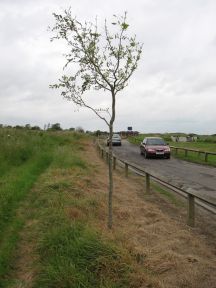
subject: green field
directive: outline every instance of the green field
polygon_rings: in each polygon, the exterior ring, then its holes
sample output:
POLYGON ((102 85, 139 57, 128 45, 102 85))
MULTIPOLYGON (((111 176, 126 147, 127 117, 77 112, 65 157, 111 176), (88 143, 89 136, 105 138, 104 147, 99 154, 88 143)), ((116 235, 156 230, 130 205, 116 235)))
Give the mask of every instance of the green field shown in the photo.
MULTIPOLYGON (((215 152, 216 154, 216 137, 211 136, 207 137, 200 137, 199 141, 193 142, 174 142, 170 141, 170 136, 167 136, 167 134, 163 135, 159 134, 158 136, 164 138, 165 141, 169 143, 170 146, 179 147, 198 150, 206 152, 215 152)), ((197 155, 199 154, 196 152, 188 151, 187 157, 186 155, 185 157, 185 153, 183 150, 179 150, 177 154, 175 154, 175 150, 172 150, 172 156, 181 159, 192 162, 197 163, 214 166, 216 166, 216 155, 208 155, 208 160, 209 161, 205 162, 205 159, 204 154, 197 155)), ((131 137, 130 136, 129 141, 134 144, 139 145, 140 143, 144 138, 145 137, 150 136, 154 136, 151 134, 146 134, 144 135, 140 135, 137 137, 131 137)))

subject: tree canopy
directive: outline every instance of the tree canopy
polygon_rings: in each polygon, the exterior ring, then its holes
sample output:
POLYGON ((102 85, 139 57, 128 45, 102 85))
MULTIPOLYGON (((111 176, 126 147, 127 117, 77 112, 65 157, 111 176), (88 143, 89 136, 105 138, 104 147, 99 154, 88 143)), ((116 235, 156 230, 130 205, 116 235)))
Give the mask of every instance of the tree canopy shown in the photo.
POLYGON ((69 64, 73 64, 73 68, 77 69, 71 76, 70 72, 63 75, 57 84, 51 85, 52 88, 61 88, 61 95, 65 98, 73 101, 76 105, 89 108, 92 110, 109 125, 111 123, 106 118, 101 116, 102 112, 107 111, 110 117, 114 116, 109 111, 109 107, 94 108, 84 99, 83 94, 89 89, 100 90, 100 89, 111 92, 114 96, 120 91, 124 89, 133 73, 136 69, 139 61, 143 46, 136 41, 136 36, 128 36, 126 32, 130 26, 127 23, 127 15, 125 12, 124 16, 113 16, 114 19, 111 24, 112 28, 108 29, 108 25, 106 19, 102 31, 98 30, 97 18, 94 23, 86 22, 82 23, 72 16, 70 9, 64 11, 64 15, 53 13, 56 22, 52 30, 56 35, 50 39, 64 39, 69 47, 69 52, 65 54, 66 60, 64 68, 65 72, 69 64))

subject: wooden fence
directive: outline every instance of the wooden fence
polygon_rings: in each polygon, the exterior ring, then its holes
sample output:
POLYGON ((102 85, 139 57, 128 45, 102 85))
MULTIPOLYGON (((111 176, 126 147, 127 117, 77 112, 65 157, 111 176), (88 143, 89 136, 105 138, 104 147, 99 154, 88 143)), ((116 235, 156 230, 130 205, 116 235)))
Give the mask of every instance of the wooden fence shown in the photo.
MULTIPOLYGON (((186 198, 187 198, 188 205, 187 224, 192 227, 196 226, 195 225, 195 204, 199 205, 206 210, 216 215, 216 203, 214 203, 197 195, 192 189, 190 191, 186 191, 167 181, 158 176, 154 173, 147 169, 139 166, 130 162, 119 158, 115 155, 113 155, 113 169, 116 169, 117 162, 123 164, 125 172, 125 177, 128 177, 128 171, 129 169, 141 176, 145 176, 145 189, 147 194, 152 193, 151 186, 151 180, 155 181, 186 198)), ((107 164, 109 159, 109 154, 107 148, 103 147, 101 144, 97 143, 98 150, 102 158, 106 157, 107 164)))
POLYGON ((181 150, 185 152, 185 157, 189 156, 188 155, 189 150, 190 152, 194 152, 198 154, 198 156, 201 156, 199 155, 204 154, 204 158, 206 163, 208 160, 208 155, 216 155, 216 153, 214 152, 207 151, 203 151, 196 149, 187 148, 179 147, 171 146, 169 147, 175 151, 175 154, 177 154, 179 150, 181 150))

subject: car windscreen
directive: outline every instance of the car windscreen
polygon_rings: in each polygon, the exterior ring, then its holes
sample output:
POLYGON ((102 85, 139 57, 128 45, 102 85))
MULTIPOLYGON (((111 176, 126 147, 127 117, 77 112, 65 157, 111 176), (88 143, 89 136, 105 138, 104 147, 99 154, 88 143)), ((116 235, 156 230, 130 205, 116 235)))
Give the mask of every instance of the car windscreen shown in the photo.
POLYGON ((156 139, 147 139, 147 140, 146 144, 149 145, 166 145, 166 144, 163 139, 158 139, 154 138, 156 139))

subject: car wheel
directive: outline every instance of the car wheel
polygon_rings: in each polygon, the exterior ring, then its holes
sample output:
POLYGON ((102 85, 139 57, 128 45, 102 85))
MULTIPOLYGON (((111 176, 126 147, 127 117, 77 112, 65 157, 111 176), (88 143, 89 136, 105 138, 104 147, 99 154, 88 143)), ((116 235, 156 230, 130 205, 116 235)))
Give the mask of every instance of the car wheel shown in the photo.
POLYGON ((140 150, 140 155, 143 155, 143 153, 141 149, 140 150))

